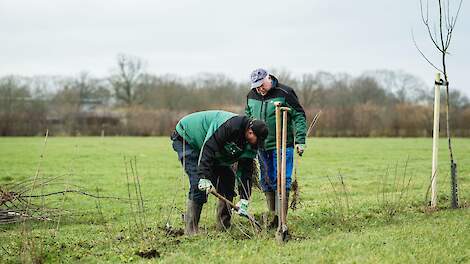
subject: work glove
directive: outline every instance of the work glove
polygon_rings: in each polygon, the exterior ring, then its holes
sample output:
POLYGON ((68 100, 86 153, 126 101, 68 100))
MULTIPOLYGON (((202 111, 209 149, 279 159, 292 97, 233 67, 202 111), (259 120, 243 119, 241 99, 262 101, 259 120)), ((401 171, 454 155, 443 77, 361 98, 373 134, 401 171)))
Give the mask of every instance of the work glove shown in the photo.
POLYGON ((206 192, 208 195, 213 187, 212 182, 208 179, 200 179, 198 183, 198 188, 201 192, 202 191, 206 192))
POLYGON ((237 213, 240 215, 247 216, 248 216, 248 209, 249 201, 245 199, 240 199, 240 201, 235 205, 239 208, 237 213))
POLYGON ((297 152, 299 156, 302 156, 304 152, 305 146, 304 144, 296 144, 295 147, 297 152))

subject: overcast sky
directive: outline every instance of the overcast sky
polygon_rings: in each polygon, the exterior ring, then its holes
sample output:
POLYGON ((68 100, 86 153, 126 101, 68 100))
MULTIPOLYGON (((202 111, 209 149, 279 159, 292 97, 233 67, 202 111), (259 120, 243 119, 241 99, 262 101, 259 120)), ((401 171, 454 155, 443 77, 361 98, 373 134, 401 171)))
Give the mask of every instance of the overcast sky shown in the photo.
MULTIPOLYGON (((432 85, 435 72, 419 55, 412 41, 411 34, 412 28, 418 43, 430 57, 437 59, 419 19, 419 0, 406 0, 306 1, 234 1, 212 0, 186 1, 128 0, 124 1, 84 0, 0 0, 0 75, 13 74, 29 75, 52 74, 73 75, 85 70, 96 76, 104 76, 113 68, 117 53, 128 53, 142 58, 146 61, 148 71, 155 74, 171 73, 183 76, 194 76, 202 72, 224 73, 235 79, 248 81, 249 72, 256 67, 285 69, 295 74, 320 71, 343 72, 355 75, 365 71, 379 69, 402 70, 418 76, 432 85)), ((448 63, 451 84, 470 96, 470 81, 464 78, 470 74, 470 3, 464 3, 452 41, 448 63)), ((449 0, 455 6, 458 0, 449 0)), ((430 13, 431 17, 436 17, 437 13, 430 13)))

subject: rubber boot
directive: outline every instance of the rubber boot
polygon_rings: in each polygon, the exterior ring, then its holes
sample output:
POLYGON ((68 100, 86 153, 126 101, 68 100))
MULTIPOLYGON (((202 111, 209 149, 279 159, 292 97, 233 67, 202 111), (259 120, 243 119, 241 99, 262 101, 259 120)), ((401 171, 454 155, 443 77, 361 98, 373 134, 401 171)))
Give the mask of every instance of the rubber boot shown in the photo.
POLYGON ((267 227, 268 228, 273 229, 271 228, 276 228, 278 224, 278 218, 276 214, 276 197, 275 192, 265 192, 265 195, 267 204, 268 212, 265 217, 265 223, 267 227))
MULTIPOLYGON (((216 226, 217 230, 221 231, 225 231, 226 229, 230 228, 231 224, 231 207, 225 202, 219 199, 218 202, 217 207, 216 222, 216 226)), ((227 198, 228 200, 232 202, 234 198, 227 198)))
POLYGON ((193 235, 198 233, 198 225, 203 205, 196 202, 192 200, 188 200, 187 203, 187 210, 185 216, 185 234, 188 235, 193 235))

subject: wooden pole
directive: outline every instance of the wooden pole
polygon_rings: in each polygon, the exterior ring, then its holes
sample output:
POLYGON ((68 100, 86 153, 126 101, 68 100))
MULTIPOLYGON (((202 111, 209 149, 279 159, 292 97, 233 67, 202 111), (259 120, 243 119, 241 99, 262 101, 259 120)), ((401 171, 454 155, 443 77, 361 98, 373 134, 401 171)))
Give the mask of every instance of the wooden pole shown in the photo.
MULTIPOLYGON (((217 192, 213 187, 209 192, 218 198, 223 201, 227 204, 232 208, 237 211, 239 211, 240 208, 232 202, 226 198, 222 195, 217 192)), ((261 229, 261 226, 250 213, 246 215, 241 215, 245 217, 249 220, 249 221, 257 227, 258 231, 262 230, 261 229)))
POLYGON ((434 115, 433 138, 432 166, 431 185, 431 208, 435 208, 437 204, 437 187, 438 165, 438 158, 439 136, 439 128, 440 106, 440 81, 441 83, 440 73, 437 73, 435 82, 434 115))
POLYGON ((277 154, 276 163, 276 179, 277 187, 276 204, 276 208, 278 219, 278 228, 282 227, 281 226, 281 216, 280 211, 281 205, 280 201, 281 197, 281 169, 280 171, 281 165, 281 104, 278 102, 275 103, 276 109, 275 107, 276 125, 276 156, 277 154))
POLYGON ((210 191, 211 195, 212 194, 229 205, 229 206, 237 211, 239 210, 239 207, 235 205, 232 201, 229 200, 220 194, 213 188, 210 191))
POLYGON ((285 208, 287 204, 286 201, 287 198, 286 193, 286 152, 287 144, 286 146, 287 140, 287 110, 283 110, 282 127, 282 150, 281 179, 281 219, 282 227, 283 229, 286 224, 287 226, 286 215, 286 208, 285 208))

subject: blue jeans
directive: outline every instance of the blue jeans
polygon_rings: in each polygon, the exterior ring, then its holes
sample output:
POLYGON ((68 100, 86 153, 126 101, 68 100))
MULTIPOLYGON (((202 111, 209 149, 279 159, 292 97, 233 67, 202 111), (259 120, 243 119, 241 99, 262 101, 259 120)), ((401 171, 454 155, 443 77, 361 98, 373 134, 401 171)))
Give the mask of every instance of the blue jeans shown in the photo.
MULTIPOLYGON (((200 178, 198 171, 199 151, 194 151, 186 141, 185 143, 183 152, 183 142, 177 139, 172 142, 174 151, 178 153, 178 157, 188 176, 190 186, 188 195, 188 199, 195 201, 197 203, 202 204, 207 202, 207 196, 205 192, 199 190, 198 185, 200 178), (183 158, 183 153, 184 155, 184 161, 183 158)), ((235 174, 231 168, 227 166, 214 166, 211 170, 211 174, 208 178, 216 188, 217 192, 221 194, 231 201, 236 194, 234 190, 235 184, 235 174)))
MULTIPOLYGON (((260 184, 262 188, 263 192, 277 191, 277 155, 276 150, 268 150, 266 151, 259 151, 258 157, 260 165, 260 184)), ((291 179, 293 168, 293 157, 294 151, 293 147, 287 147, 286 150, 286 189, 289 191, 291 187, 291 179)))

